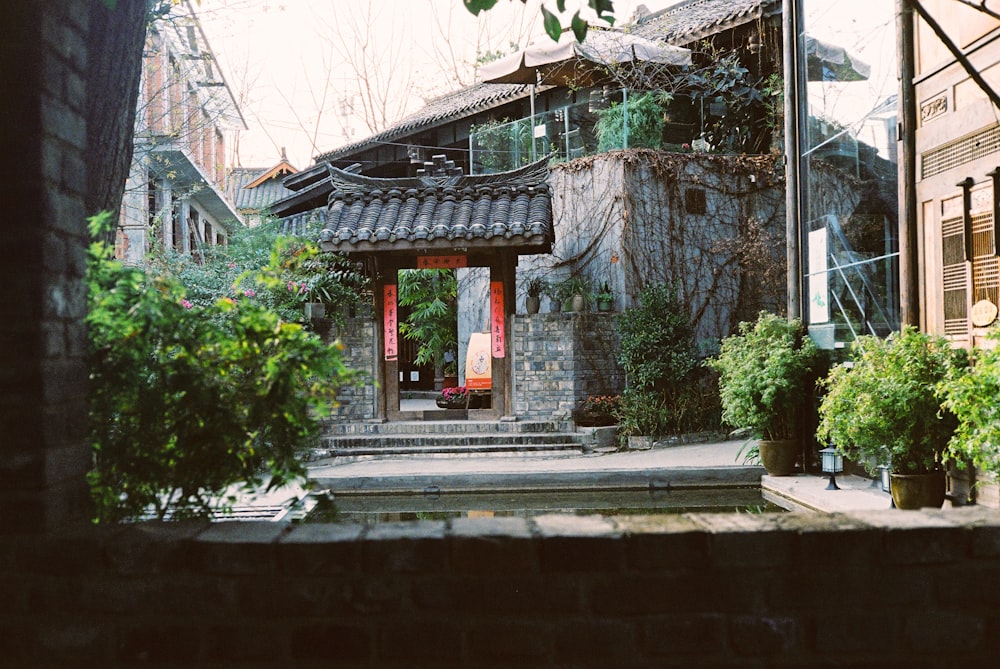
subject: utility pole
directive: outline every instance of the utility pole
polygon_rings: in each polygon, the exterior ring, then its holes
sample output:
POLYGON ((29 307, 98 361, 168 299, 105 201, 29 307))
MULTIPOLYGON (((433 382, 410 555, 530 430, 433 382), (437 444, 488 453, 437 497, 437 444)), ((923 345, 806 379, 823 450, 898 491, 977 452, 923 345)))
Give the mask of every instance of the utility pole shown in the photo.
POLYGON ((802 261, 804 228, 802 221, 808 218, 808 176, 807 159, 803 158, 802 142, 807 133, 808 93, 806 88, 803 13, 800 0, 783 0, 782 18, 783 24, 783 68, 785 92, 784 112, 785 116, 786 235, 787 287, 787 318, 798 318, 805 322, 808 314, 802 303, 803 287, 802 261))
POLYGON ((900 309, 900 324, 919 326, 920 320, 917 213, 915 140, 916 120, 916 107, 913 82, 915 74, 914 59, 914 14, 912 0, 896 0, 897 28, 898 95, 900 120, 897 134, 899 162, 898 166, 900 309))

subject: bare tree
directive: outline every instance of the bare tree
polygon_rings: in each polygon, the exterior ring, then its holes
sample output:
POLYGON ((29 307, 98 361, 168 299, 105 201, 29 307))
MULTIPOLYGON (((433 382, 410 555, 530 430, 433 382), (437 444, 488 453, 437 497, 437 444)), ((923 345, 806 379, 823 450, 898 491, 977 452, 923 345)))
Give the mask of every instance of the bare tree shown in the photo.
MULTIPOLYGON (((380 131, 399 119, 414 105, 409 93, 413 88, 413 70, 410 63, 413 52, 412 31, 406 30, 406 17, 388 11, 372 0, 339 4, 333 25, 326 16, 315 14, 319 34, 339 61, 325 64, 329 72, 336 66, 351 75, 344 80, 346 95, 353 94, 354 113, 372 134, 380 131)), ((314 100, 326 100, 332 79, 328 76, 322 91, 313 91, 314 100)))

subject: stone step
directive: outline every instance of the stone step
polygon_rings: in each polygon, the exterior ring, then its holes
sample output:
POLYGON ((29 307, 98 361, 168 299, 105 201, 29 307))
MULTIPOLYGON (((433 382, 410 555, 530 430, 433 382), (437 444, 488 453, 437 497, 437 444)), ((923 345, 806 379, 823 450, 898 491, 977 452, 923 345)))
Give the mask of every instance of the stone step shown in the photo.
POLYGON ((613 445, 613 433, 604 428, 572 429, 571 424, 562 424, 549 421, 454 421, 435 423, 412 421, 408 422, 340 424, 328 426, 321 437, 320 446, 311 452, 310 461, 351 458, 378 457, 488 456, 520 455, 525 456, 540 455, 553 456, 589 453, 597 449, 607 449, 613 445))
POLYGON ((564 424, 548 421, 500 421, 438 420, 431 421, 366 422, 362 423, 330 423, 324 426, 323 438, 356 435, 405 435, 494 434, 545 433, 573 432, 571 429, 564 429, 564 424))
POLYGON ((321 441, 321 448, 347 450, 361 448, 378 448, 385 449, 393 447, 473 448, 535 446, 566 443, 572 443, 578 446, 586 441, 586 433, 556 432, 543 432, 539 433, 445 433, 435 434, 431 433, 322 436, 321 441))

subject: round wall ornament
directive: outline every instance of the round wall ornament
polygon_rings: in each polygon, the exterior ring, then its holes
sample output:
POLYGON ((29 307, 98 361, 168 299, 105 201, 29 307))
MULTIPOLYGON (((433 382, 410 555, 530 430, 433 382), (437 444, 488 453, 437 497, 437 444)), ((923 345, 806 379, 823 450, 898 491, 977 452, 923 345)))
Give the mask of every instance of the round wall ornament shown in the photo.
POLYGON ((973 305, 971 313, 971 322, 976 327, 986 327, 992 324, 996 319, 998 315, 998 306, 988 299, 983 299, 978 301, 973 305))

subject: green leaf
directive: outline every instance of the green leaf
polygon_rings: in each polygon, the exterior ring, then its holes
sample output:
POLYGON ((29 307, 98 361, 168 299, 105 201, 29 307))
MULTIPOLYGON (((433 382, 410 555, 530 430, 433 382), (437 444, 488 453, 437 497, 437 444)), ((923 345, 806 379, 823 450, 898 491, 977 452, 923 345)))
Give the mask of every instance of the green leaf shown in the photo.
POLYGON ((556 6, 559 13, 560 12, 561 13, 565 12, 565 0, 557 0, 556 6))
POLYGON ((543 22, 546 33, 553 41, 558 41, 561 35, 562 27, 558 17, 543 6, 541 10, 543 17, 543 22))
POLYGON ((478 16, 481 11, 489 10, 496 4, 497 0, 462 0, 467 10, 473 14, 478 16))
POLYGON ((588 28, 588 23, 580 17, 579 11, 574 14, 572 18, 571 25, 573 32, 578 42, 582 42, 585 40, 588 28))

